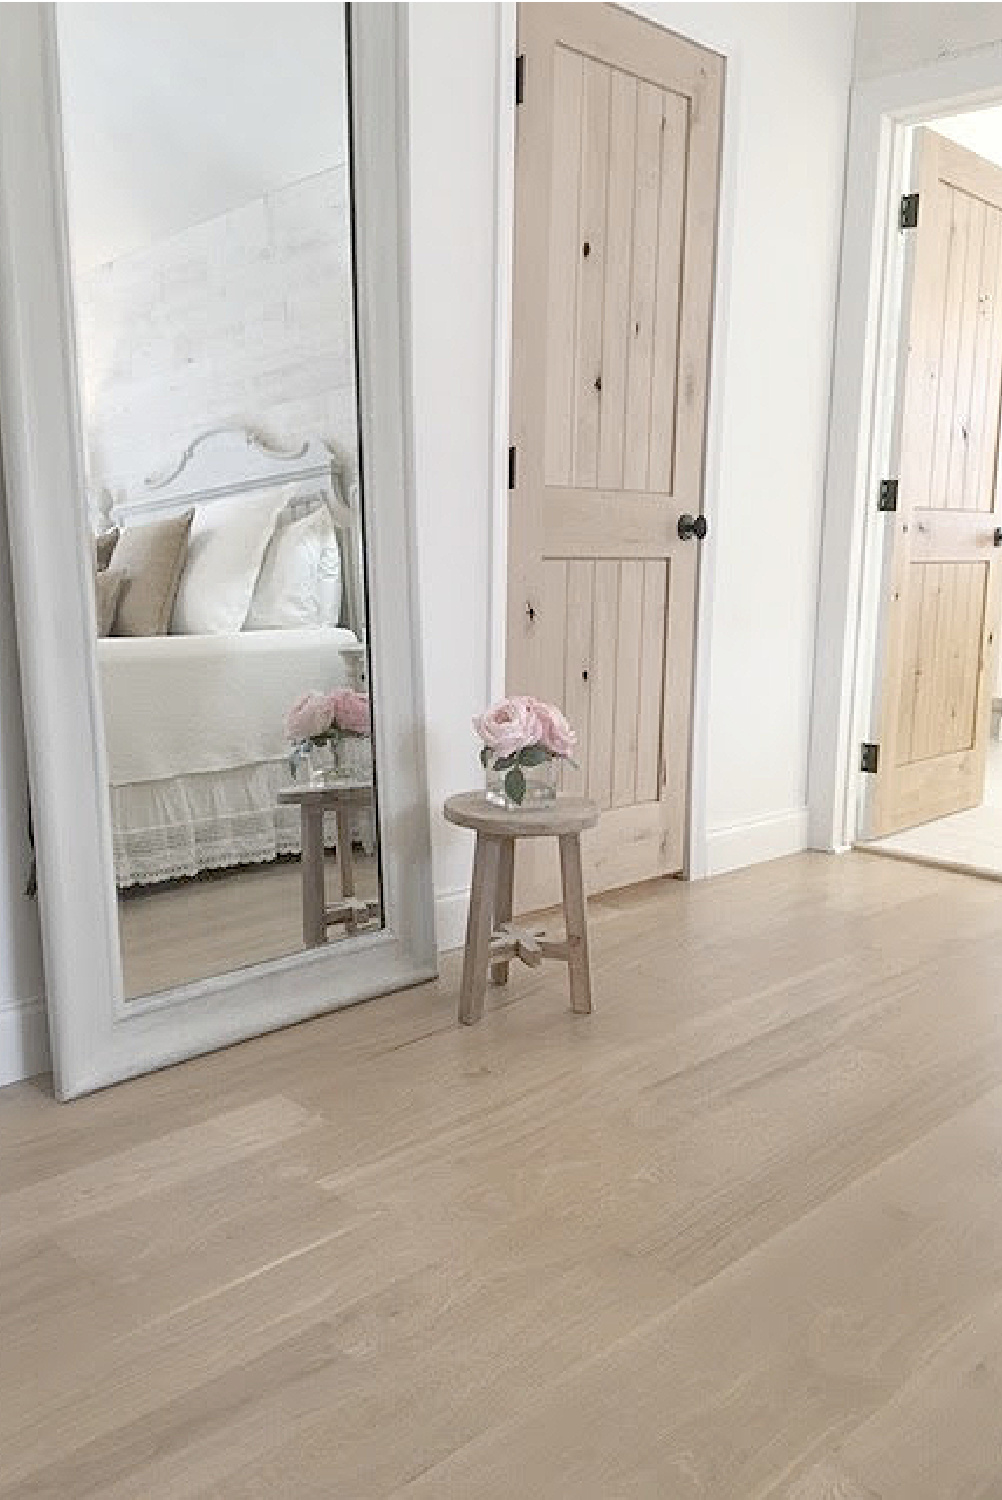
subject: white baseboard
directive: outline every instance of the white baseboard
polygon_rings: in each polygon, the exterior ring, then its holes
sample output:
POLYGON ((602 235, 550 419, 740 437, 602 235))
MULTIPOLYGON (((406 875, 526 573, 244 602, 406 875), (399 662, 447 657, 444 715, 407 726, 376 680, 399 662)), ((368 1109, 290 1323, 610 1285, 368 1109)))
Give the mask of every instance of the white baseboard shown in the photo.
POLYGON ((468 886, 451 890, 437 892, 435 896, 435 914, 437 945, 439 953, 462 947, 465 941, 466 923, 470 891, 468 886))
POLYGON ((711 876, 799 852, 808 847, 808 811, 807 807, 796 809, 724 828, 709 831, 707 837, 707 874, 711 876))
POLYGON ((0 1087, 48 1071, 50 1064, 47 1027, 44 1003, 39 997, 20 1000, 0 1001, 0 1087))

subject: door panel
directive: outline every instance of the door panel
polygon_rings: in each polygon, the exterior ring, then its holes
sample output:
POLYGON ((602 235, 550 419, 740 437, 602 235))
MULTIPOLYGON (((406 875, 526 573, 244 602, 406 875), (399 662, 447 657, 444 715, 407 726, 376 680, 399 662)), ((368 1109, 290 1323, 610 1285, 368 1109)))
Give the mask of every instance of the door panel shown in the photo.
MULTIPOLYGON (((508 687, 557 700, 579 732, 578 765, 563 768, 562 789, 594 797, 605 815, 585 848, 591 890, 678 871, 683 863, 698 545, 678 540, 678 516, 701 511, 712 267, 715 243, 722 59, 627 13, 605 5, 531 4, 519 10, 519 48, 525 58, 525 95, 517 119, 515 270, 511 434, 517 450, 517 484, 510 498, 508 687)), ((523 908, 556 898, 555 865, 531 847, 520 846, 517 888, 523 908)))
POLYGON ((920 205, 910 303, 906 315, 907 342, 901 423, 898 508, 894 518, 887 580, 885 644, 878 703, 880 759, 864 830, 875 837, 979 804, 982 797, 996 645, 999 549, 994 546, 999 427, 1002 389, 1002 171, 929 130, 916 131, 915 149, 920 205))

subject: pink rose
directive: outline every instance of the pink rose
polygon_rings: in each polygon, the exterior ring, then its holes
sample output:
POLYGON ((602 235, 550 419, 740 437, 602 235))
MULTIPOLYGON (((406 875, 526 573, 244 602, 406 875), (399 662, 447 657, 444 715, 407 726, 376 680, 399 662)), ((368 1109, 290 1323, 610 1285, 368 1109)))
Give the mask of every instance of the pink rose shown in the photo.
POLYGON ((483 714, 474 718, 473 725, 477 734, 496 757, 508 756, 528 746, 540 743, 542 738, 542 726, 539 718, 529 699, 522 697, 512 697, 500 701, 491 707, 483 714))
POLYGON ((311 691, 295 703, 288 713, 286 719, 286 732, 291 742, 296 743, 325 733, 330 729, 331 720, 327 699, 324 695, 311 691))
POLYGON ((370 732, 371 720, 369 695, 348 689, 339 689, 331 693, 326 700, 330 716, 337 727, 348 733, 358 735, 366 735, 370 732))
POLYGON ((541 743, 553 756, 561 758, 570 758, 577 744, 577 736, 564 715, 557 707, 533 698, 527 700, 536 714, 541 726, 541 743))

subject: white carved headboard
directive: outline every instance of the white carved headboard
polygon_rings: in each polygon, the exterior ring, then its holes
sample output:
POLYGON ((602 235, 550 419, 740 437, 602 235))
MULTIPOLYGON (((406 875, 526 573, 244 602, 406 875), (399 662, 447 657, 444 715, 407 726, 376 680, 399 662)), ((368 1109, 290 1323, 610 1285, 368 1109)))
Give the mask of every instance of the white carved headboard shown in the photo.
POLYGON ((288 449, 274 445, 255 430, 243 427, 218 427, 197 435, 173 464, 146 479, 136 495, 115 498, 108 490, 102 491, 97 504, 101 528, 140 523, 172 514, 189 506, 200 507, 218 500, 281 484, 294 483, 301 492, 304 508, 321 498, 330 511, 341 542, 344 605, 343 620, 362 640, 365 632, 365 612, 361 570, 361 529, 356 486, 344 493, 345 466, 330 446, 321 440, 309 440, 288 449))

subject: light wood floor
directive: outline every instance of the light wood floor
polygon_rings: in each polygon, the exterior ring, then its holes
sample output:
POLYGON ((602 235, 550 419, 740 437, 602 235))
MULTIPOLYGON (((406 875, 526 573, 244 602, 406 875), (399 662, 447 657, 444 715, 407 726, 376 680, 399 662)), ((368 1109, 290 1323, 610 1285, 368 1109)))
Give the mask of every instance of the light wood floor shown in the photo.
POLYGON ((450 958, 440 982, 290 1030, 60 1108, 40 1085, 0 1092, 0 1498, 80 1500, 304 1500, 693 1500, 992 1500, 1002 1494, 1002 902, 999 885, 890 860, 802 856, 691 887, 669 882, 592 904, 596 1014, 571 1016, 558 969, 519 973, 478 1028, 456 1028, 457 963, 450 958))
MULTIPOLYGON (((125 998, 154 994, 174 986, 298 952, 303 946, 300 862, 285 860, 251 867, 217 872, 200 879, 149 887, 118 897, 119 925, 125 998)), ((356 892, 360 899, 378 900, 378 862, 375 855, 368 856, 356 849, 353 858, 356 892)), ((340 877, 336 855, 329 853, 325 870, 328 901, 334 901, 340 895, 340 877)), ((334 942, 345 935, 345 928, 331 926, 327 941, 334 942)))

